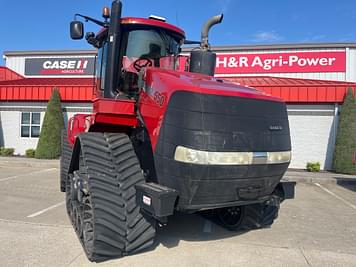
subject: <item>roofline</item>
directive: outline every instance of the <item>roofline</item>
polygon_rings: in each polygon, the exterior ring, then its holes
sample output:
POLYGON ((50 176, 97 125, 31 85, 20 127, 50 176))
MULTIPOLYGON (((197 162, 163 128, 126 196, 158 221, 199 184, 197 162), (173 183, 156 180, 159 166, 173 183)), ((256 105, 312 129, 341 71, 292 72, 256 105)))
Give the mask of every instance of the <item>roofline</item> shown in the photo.
POLYGON ((92 49, 90 49, 85 50, 43 50, 23 51, 4 51, 3 54, 5 56, 33 56, 52 55, 88 55, 88 54, 92 55, 96 55, 97 51, 92 49))
MULTIPOLYGON (((338 43, 309 43, 287 44, 282 44, 260 45, 242 45, 220 46, 212 46, 211 49, 215 52, 225 52, 237 50, 237 51, 242 50, 256 50, 277 49, 275 50, 282 49, 292 49, 319 48, 317 49, 324 48, 356 48, 356 42, 342 42, 338 43)), ((187 52, 191 51, 194 47, 185 47, 184 49, 183 47, 183 52, 187 52)))
MULTIPOLYGON (((343 43, 311 43, 289 44, 283 44, 261 45, 241 45, 219 46, 212 46, 211 49, 215 52, 224 52, 237 51, 250 50, 283 49, 288 49, 323 48, 356 48, 356 42, 347 42, 343 43)), ((9 51, 4 51, 3 54, 5 56, 30 56, 53 55, 96 55, 98 50, 90 49, 84 49, 82 50, 41 50, 9 51)), ((189 52, 195 47, 184 47, 182 52, 189 52)))

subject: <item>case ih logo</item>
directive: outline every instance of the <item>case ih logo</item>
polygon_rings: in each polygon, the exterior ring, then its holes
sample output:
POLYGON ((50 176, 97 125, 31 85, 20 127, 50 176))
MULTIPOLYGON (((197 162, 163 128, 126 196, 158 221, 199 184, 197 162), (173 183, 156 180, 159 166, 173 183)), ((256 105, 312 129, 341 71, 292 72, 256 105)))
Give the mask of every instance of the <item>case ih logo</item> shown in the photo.
POLYGON ((216 74, 259 73, 282 73, 315 72, 346 72, 346 53, 342 51, 339 52, 304 52, 282 53, 245 54, 220 54, 217 56, 216 67, 216 74))
POLYGON ((31 58, 25 60, 25 75, 29 76, 34 75, 93 75, 94 73, 95 58, 91 57, 86 57, 82 58, 31 58))

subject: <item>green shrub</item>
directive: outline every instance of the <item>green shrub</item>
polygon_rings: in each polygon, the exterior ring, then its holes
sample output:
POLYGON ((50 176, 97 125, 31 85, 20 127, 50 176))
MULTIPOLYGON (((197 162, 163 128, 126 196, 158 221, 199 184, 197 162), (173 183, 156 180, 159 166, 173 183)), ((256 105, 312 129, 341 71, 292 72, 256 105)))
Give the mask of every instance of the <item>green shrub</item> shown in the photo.
POLYGON ((55 88, 49 101, 47 107, 40 135, 35 154, 35 158, 46 159, 52 159, 60 157, 61 132, 64 127, 64 122, 62 110, 61 105, 60 95, 57 89, 55 88))
POLYGON ((34 158, 35 156, 35 151, 37 150, 33 149, 28 149, 25 151, 26 157, 30 158, 34 158))
POLYGON ((7 148, 1 147, 0 150, 0 156, 13 156, 14 154, 14 150, 15 152, 14 148, 7 148))
POLYGON ((308 162, 306 167, 307 171, 312 172, 319 172, 320 170, 320 163, 318 162, 308 162))
POLYGON ((356 174, 356 166, 353 162, 354 153, 356 152, 356 102, 353 91, 350 87, 343 103, 340 114, 338 129, 333 159, 333 168, 337 173, 356 174))

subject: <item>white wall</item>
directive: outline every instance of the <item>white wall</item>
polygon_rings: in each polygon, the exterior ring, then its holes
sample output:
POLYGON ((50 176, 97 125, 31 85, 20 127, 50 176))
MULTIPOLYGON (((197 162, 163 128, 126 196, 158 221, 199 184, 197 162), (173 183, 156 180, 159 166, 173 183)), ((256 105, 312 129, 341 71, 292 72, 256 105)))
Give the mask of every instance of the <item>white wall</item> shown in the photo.
POLYGON ((305 169, 307 162, 321 162, 321 169, 330 170, 332 166, 332 159, 335 142, 337 126, 337 117, 335 117, 335 106, 331 105, 289 105, 288 108, 292 147, 292 159, 290 168, 298 168, 305 169))
POLYGON ((346 49, 347 53, 346 54, 347 58, 346 59, 347 61, 346 66, 347 64, 346 81, 355 82, 356 82, 356 48, 348 48, 346 49))
MULTIPOLYGON (((21 112, 41 112, 41 127, 44 117, 45 113, 46 103, 33 103, 17 102, 12 103, 10 102, 0 102, 0 118, 1 122, 0 133, 0 146, 3 146, 7 148, 14 148, 16 154, 24 155, 26 150, 31 148, 35 149, 37 145, 38 138, 25 138, 21 137, 21 112)), ((89 113, 91 110, 91 103, 65 103, 61 106, 67 110, 64 113, 64 120, 66 125, 69 118, 76 113, 89 113)))
MULTIPOLYGON (((20 133, 21 129, 20 124, 21 126, 21 112, 17 111, 0 111, 1 120, 2 134, 2 138, 3 144, 0 144, 7 148, 15 148, 15 154, 19 154, 23 155, 27 149, 33 148, 34 149, 37 147, 38 138, 22 138, 20 133)), ((41 112, 41 126, 44 116, 44 112, 41 112)))

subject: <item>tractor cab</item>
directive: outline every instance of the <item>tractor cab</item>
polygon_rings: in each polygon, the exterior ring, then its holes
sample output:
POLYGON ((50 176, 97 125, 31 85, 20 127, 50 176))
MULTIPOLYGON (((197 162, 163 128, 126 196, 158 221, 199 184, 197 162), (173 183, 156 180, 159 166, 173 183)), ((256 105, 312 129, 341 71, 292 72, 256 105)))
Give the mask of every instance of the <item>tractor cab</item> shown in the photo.
MULTIPOLYGON (((136 97, 138 90, 138 79, 140 71, 144 68, 149 67, 154 67, 171 70, 176 70, 178 66, 178 56, 181 50, 180 46, 182 45, 184 39, 184 35, 170 29, 167 29, 166 25, 159 25, 152 19, 123 18, 121 24, 121 38, 119 60, 120 66, 117 73, 118 79, 116 93, 120 96, 136 97)), ((107 59, 108 41, 108 31, 104 29, 98 36, 100 43, 96 67, 97 89, 99 97, 105 89, 105 71, 107 59)))
MULTIPOLYGON (((176 70, 178 66, 178 57, 181 51, 181 46, 184 42, 185 34, 182 30, 165 22, 165 19, 157 16, 151 16, 147 19, 130 17, 121 19, 119 24, 95 21, 94 22, 102 26, 102 30, 96 35, 91 32, 87 33, 85 37, 88 43, 99 49, 98 52, 95 75, 96 79, 96 96, 101 97, 110 98, 127 97, 131 98, 136 96, 138 92, 138 79, 140 71, 146 67, 154 67, 171 70, 176 70)), ((71 34, 73 39, 81 39, 83 36, 83 24, 77 20, 71 23, 71 34)), ((104 19, 111 17, 106 14, 107 10, 104 8, 103 15, 104 19)), ((85 16, 84 16, 88 21, 93 19, 85 16)), ((79 14, 75 16, 83 16, 79 14)))

